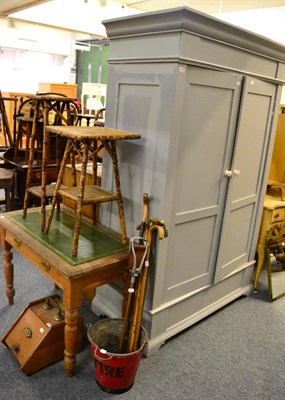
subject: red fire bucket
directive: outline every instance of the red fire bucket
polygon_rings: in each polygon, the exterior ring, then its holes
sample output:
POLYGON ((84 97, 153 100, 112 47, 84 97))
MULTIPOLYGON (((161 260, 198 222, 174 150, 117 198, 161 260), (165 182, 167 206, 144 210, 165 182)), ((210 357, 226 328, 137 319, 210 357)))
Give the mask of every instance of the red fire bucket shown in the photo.
POLYGON ((140 348, 134 352, 121 354, 119 352, 119 345, 123 324, 123 319, 117 318, 111 318, 102 320, 93 325, 88 328, 87 334, 91 347, 95 369, 95 376, 97 384, 103 391, 120 394, 129 390, 133 385, 135 380, 136 374, 142 354, 143 350, 147 343, 148 338, 145 329, 141 326, 141 335, 140 348))

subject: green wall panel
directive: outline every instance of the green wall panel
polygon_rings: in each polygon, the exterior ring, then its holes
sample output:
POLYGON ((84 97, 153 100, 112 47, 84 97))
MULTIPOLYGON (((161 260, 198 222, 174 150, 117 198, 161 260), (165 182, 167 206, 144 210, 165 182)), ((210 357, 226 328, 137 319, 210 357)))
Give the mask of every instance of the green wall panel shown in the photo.
POLYGON ((83 51, 79 50, 76 55, 77 59, 77 63, 76 82, 78 85, 78 95, 80 98, 82 87, 82 82, 101 83, 107 83, 108 69, 108 64, 109 44, 104 43, 100 43, 100 41, 96 41, 96 46, 94 42, 90 42, 91 46, 90 51, 83 51))

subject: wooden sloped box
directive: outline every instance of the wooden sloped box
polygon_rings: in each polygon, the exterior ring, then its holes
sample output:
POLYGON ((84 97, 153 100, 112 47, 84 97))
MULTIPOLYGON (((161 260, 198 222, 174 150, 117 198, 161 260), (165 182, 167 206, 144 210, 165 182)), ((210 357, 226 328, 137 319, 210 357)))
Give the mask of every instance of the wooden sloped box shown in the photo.
MULTIPOLYGON (((64 329, 65 325, 64 318, 64 312, 60 303, 58 295, 49 296, 49 304, 53 307, 46 309, 47 298, 43 298, 29 303, 10 328, 5 334, 1 340, 12 352, 20 364, 20 370, 28 376, 53 363, 64 358, 64 329)), ((78 322, 78 330, 76 344, 76 353, 80 352, 82 348, 82 337, 83 319, 79 315, 78 322)))

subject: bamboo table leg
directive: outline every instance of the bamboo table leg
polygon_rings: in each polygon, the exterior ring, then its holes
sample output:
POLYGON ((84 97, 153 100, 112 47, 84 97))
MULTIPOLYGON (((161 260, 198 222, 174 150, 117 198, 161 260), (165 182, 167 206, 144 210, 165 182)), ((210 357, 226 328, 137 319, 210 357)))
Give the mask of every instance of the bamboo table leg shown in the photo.
POLYGON ((71 151, 73 146, 71 140, 68 140, 65 150, 60 169, 59 173, 55 187, 53 196, 51 206, 46 223, 44 231, 47 234, 49 231, 50 226, 54 212, 55 206, 57 202, 58 198, 58 193, 62 182, 66 164, 71 151))
POLYGON ((48 119, 49 117, 49 103, 45 101, 44 104, 44 116, 43 137, 43 146, 42 163, 41 184, 41 230, 44 231, 45 227, 45 220, 46 218, 45 213, 46 191, 46 177, 47 171, 48 147, 48 137, 49 137, 48 133, 45 128, 49 125, 48 119))
POLYGON ((37 128, 37 124, 39 112, 39 102, 36 102, 36 104, 33 123, 31 137, 31 146, 29 154, 28 168, 26 182, 26 187, 23 206, 23 218, 26 218, 29 198, 29 194, 28 190, 31 185, 32 175, 34 156, 35 139, 37 128))
MULTIPOLYGON (((29 159, 30 140, 31 136, 31 125, 28 121, 26 124, 26 140, 25 147, 26 145, 25 154, 25 162, 28 163, 29 159)), ((23 129, 22 127, 21 129, 23 129)))
POLYGON ((125 221, 123 205, 121 190, 120 181, 119 169, 117 156, 116 147, 115 141, 111 141, 111 153, 109 153, 111 156, 113 163, 113 168, 115 181, 116 191, 118 198, 118 211, 120 223, 122 243, 126 244, 128 241, 127 237, 125 221))
POLYGON ((75 219, 75 223, 73 232, 72 251, 72 255, 76 257, 78 250, 78 245, 80 228, 80 224, 82 211, 82 207, 84 195, 85 181, 86 177, 86 173, 88 158, 88 142, 84 143, 84 148, 82 162, 81 172, 79 188, 78 199, 76 206, 75 219))

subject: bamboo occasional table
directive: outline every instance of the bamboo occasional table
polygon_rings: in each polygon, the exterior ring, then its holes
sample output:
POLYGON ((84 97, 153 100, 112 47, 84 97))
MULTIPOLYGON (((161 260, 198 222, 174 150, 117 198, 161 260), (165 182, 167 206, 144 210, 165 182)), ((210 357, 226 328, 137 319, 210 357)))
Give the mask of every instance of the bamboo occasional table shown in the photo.
POLYGON ((122 244, 118 234, 108 229, 90 224, 86 221, 82 221, 80 234, 82 244, 76 258, 68 256, 71 243, 73 213, 62 205, 60 215, 52 221, 50 232, 48 236, 41 232, 40 224, 41 214, 40 208, 33 208, 29 214, 29 218, 23 219, 21 210, 5 213, 0 218, 0 229, 1 245, 3 249, 3 263, 6 286, 6 294, 10 305, 12 306, 15 292, 13 280, 14 267, 12 261, 12 248, 14 248, 60 288, 63 293, 63 303, 65 310, 65 347, 64 366, 68 377, 72 376, 76 361, 75 350, 78 315, 78 309, 81 304, 83 295, 90 299, 94 297, 94 289, 99 286, 120 279, 127 285, 127 263, 128 251, 127 246, 122 244))
MULTIPOLYGON (((73 257, 77 255, 79 238, 80 224, 82 209, 82 205, 92 204, 96 206, 96 204, 105 202, 116 201, 118 205, 118 213, 120 221, 121 235, 122 243, 127 243, 127 238, 120 181, 118 162, 116 148, 116 141, 121 140, 140 139, 140 134, 103 127, 62 126, 48 126, 45 131, 58 135, 63 138, 67 138, 66 146, 54 191, 53 197, 44 232, 48 234, 56 203, 59 204, 59 197, 68 198, 74 201, 76 205, 74 229, 73 233, 72 252, 73 257), (96 185, 97 179, 97 155, 104 148, 107 154, 111 157, 113 168, 115 184, 115 192, 104 189, 96 185), (79 154, 82 158, 81 175, 79 185, 72 187, 61 187, 66 166, 70 158, 74 153, 79 154), (90 158, 93 160, 93 185, 85 185, 87 163, 90 158)), ((74 162, 72 164, 74 168, 74 162)))
MULTIPOLYGON (((41 207, 42 211, 41 216, 41 229, 44 230, 45 224, 45 209, 46 197, 51 197, 53 192, 53 186, 47 186, 47 169, 49 164, 54 164, 51 159, 55 157, 51 148, 51 144, 49 140, 49 136, 46 132, 46 128, 51 122, 51 116, 54 120, 53 123, 57 125, 64 124, 72 124, 73 119, 71 114, 72 112, 71 108, 75 106, 75 98, 66 97, 62 95, 48 94, 29 95, 33 104, 34 112, 30 144, 28 165, 26 187, 23 208, 23 217, 26 218, 29 199, 29 194, 33 194, 41 199, 41 207), (42 156, 41 186, 33 186, 32 181, 34 161, 35 142, 37 135, 37 128, 39 119, 43 119, 42 156)), ((60 146, 56 146, 56 150, 57 152, 60 146)), ((59 163, 59 158, 57 154, 56 158, 59 163)), ((59 168, 57 164, 55 168, 59 168)))

